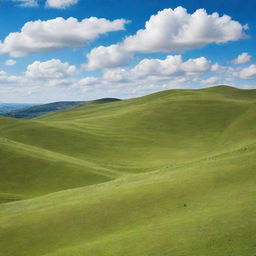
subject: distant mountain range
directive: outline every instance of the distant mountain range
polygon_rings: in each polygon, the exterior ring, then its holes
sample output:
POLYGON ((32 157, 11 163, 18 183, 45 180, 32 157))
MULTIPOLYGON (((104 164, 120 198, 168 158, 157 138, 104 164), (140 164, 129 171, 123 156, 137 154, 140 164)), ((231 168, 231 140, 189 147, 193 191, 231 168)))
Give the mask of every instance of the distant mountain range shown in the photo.
POLYGON ((2 106, 0 105, 0 115, 2 115, 10 117, 19 118, 30 119, 43 115, 53 112, 61 111, 72 107, 82 103, 91 103, 98 104, 111 102, 115 101, 119 101, 119 99, 113 98, 102 98, 104 99, 100 99, 92 101, 85 102, 83 101, 65 101, 55 102, 47 104, 37 105, 15 104, 6 104, 2 106))
POLYGON ((36 104, 24 104, 8 103, 0 103, 0 115, 1 115, 12 112, 13 111, 17 111, 22 110, 26 108, 28 108, 35 105, 36 104))

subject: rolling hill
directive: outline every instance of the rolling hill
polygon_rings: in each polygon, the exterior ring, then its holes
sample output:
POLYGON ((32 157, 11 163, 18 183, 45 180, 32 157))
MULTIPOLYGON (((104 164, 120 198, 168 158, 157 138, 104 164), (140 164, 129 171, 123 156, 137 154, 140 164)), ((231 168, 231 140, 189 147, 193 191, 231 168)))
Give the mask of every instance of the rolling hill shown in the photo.
POLYGON ((242 90, 225 86, 197 90, 169 90, 134 99, 97 104, 93 102, 86 102, 65 110, 45 115, 29 120, 0 117, 0 200, 0 256, 148 256, 182 256, 186 255, 209 256, 242 256, 255 255, 256 251, 255 219, 256 213, 256 90, 242 90))

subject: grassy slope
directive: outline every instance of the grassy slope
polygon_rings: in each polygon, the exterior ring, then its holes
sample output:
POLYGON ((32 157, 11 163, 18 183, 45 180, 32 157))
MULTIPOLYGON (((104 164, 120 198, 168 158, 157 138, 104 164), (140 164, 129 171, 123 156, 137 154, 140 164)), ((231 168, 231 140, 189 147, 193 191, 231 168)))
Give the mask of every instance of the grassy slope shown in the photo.
POLYGON ((232 88, 219 87, 197 91, 167 91, 145 97, 108 104, 79 106, 72 110, 45 116, 33 121, 6 119, 0 119, 1 155, 0 166, 6 166, 1 184, 1 192, 21 197, 25 195, 29 197, 54 191, 91 184, 95 185, 63 191, 32 199, 0 205, 0 256, 72 256, 93 255, 98 256, 125 255, 129 256, 196 255, 224 256, 229 255, 241 256, 255 254, 255 191, 256 120, 255 91, 243 91, 232 88), (122 176, 118 179, 100 184, 95 184, 122 176), (44 165, 48 165, 51 160, 50 169, 45 169, 44 165), (13 161, 8 161, 7 157, 11 157, 13 161), (37 175, 33 174, 37 168, 37 175))

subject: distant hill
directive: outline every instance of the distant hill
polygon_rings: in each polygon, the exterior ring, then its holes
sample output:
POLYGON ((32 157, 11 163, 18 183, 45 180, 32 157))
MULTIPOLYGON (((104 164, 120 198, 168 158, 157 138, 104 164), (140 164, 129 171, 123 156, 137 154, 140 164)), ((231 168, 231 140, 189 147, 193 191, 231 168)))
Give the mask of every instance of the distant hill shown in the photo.
POLYGON ((22 118, 29 119, 33 118, 52 112, 54 112, 66 109, 81 103, 83 102, 62 101, 64 102, 57 102, 46 104, 34 106, 27 108, 15 111, 10 112, 5 115, 6 116, 17 118, 22 118))
MULTIPOLYGON (((53 112, 61 111, 77 105, 85 102, 81 101, 60 101, 62 102, 57 102, 46 104, 34 106, 26 108, 24 108, 20 110, 9 111, 5 116, 17 118, 31 119, 39 116, 47 114, 53 112)), ((119 99, 111 98, 104 98, 102 99, 97 100, 93 101, 90 101, 90 103, 100 104, 105 103, 116 101, 120 100, 119 99)))
POLYGON ((30 107, 36 105, 34 104, 23 104, 7 103, 0 103, 0 115, 6 114, 10 112, 16 111, 30 107))

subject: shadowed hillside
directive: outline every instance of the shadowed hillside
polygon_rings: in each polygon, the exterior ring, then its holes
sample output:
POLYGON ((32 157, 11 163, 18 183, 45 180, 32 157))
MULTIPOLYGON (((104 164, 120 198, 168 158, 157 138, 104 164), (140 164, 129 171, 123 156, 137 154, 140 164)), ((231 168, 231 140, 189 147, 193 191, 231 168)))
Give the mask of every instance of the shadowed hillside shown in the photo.
MULTIPOLYGON (((46 104, 40 105, 24 108, 20 110, 8 111, 5 115, 5 116, 17 118, 31 119, 39 116, 54 112, 66 110, 67 109, 75 106, 84 102, 80 101, 60 101, 62 102, 57 102, 46 104)), ((99 104, 112 102, 117 101, 119 101, 119 99, 111 98, 102 98, 104 99, 100 99, 93 101, 89 103, 99 104)))
POLYGON ((46 104, 34 106, 27 108, 10 112, 7 113, 6 116, 17 118, 22 118, 29 119, 33 118, 49 113, 58 111, 63 110, 81 103, 83 102, 71 102, 73 101, 68 102, 62 101, 64 102, 57 102, 46 104))
POLYGON ((256 90, 242 90, 225 86, 219 86, 200 90, 169 90, 134 99, 96 104, 92 102, 85 102, 64 111, 49 114, 30 120, 0 117, 0 169, 1 173, 0 190, 0 256, 82 256, 86 255, 99 256, 182 256, 186 255, 209 256, 253 256, 256 252, 255 242, 256 186, 256 90))
POLYGON ((22 104, 6 103, 0 103, 0 115, 5 115, 11 112, 15 111, 19 111, 30 107, 34 105, 35 104, 22 104))

